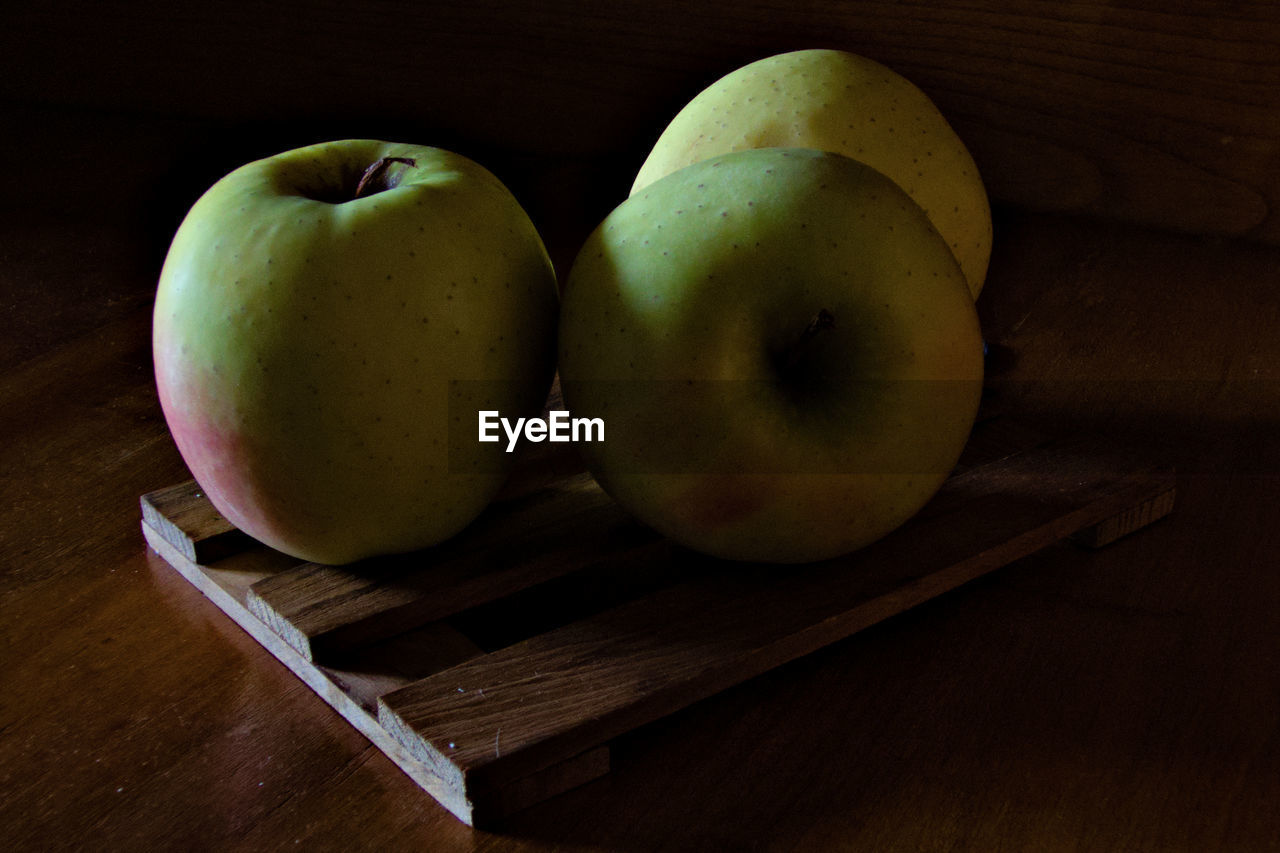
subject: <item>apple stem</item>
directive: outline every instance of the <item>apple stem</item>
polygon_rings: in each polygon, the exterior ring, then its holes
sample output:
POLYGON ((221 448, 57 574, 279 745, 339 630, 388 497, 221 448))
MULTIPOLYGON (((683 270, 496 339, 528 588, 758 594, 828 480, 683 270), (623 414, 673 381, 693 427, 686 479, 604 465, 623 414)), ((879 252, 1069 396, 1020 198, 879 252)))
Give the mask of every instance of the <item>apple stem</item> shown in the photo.
POLYGON ((412 158, 402 157, 382 157, 368 167, 362 175, 355 189, 353 198, 357 199, 365 195, 367 190, 371 194, 394 188, 398 184, 403 172, 393 174, 389 172, 391 165, 397 163, 412 167, 416 165, 416 161, 412 158))
POLYGON ((818 334, 835 326, 835 317, 825 308, 819 310, 801 333, 798 339, 782 353, 780 368, 784 372, 789 372, 796 368, 800 361, 809 342, 818 334))

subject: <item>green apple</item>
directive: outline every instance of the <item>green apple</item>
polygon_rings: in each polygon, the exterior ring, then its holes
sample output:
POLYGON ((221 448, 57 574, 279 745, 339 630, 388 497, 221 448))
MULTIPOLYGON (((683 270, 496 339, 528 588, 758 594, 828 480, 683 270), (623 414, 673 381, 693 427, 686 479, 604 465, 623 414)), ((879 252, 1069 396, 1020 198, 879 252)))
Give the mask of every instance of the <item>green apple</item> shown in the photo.
POLYGON ((873 60, 838 50, 802 50, 764 58, 733 71, 702 91, 675 116, 658 140, 638 174, 631 193, 686 165, 731 151, 768 147, 806 147, 841 153, 874 167, 898 183, 925 211, 950 246, 964 272, 974 299, 985 281, 991 246, 992 226, 988 200, 979 172, 968 150, 928 96, 907 79, 873 60))
POLYGON ((639 519, 688 548, 723 558, 771 562, 808 562, 846 553, 885 535, 918 511, 951 472, 975 419, 983 375, 982 340, 974 304, 956 260, 920 208, 892 181, 870 167, 840 155, 808 149, 772 148, 731 153, 686 167, 639 191, 616 208, 590 236, 577 256, 562 296, 559 359, 563 398, 574 414, 605 420, 605 442, 581 445, 589 467, 604 489, 639 519))
POLYGON ((240 529, 278 550, 315 562, 340 563, 433 545, 461 530, 489 503, 504 479, 507 456, 499 445, 475 442, 477 409, 536 415, 553 376, 558 295, 552 264, 530 219, 507 188, 480 164, 445 150, 366 140, 346 140, 305 147, 245 165, 220 180, 198 200, 179 227, 164 264, 154 310, 154 359, 161 406, 181 454, 215 507, 240 529))

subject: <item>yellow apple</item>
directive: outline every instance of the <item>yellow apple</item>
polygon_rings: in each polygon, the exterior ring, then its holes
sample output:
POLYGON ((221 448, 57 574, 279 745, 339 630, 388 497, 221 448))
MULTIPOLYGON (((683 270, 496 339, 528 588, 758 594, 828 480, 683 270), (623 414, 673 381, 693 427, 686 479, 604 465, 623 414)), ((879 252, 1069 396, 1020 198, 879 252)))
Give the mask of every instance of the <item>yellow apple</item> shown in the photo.
POLYGON ((536 414, 546 396, 554 368, 558 296, 552 265, 532 221, 500 180, 474 161, 442 149, 372 140, 340 140, 289 151, 240 167, 216 183, 197 201, 177 231, 162 271, 154 313, 154 358, 160 402, 180 452, 214 506, 240 529, 282 552, 316 562, 339 563, 430 546, 457 533, 486 507, 504 480, 510 458, 498 445, 475 442, 476 412, 491 409, 515 416, 536 414))
POLYGON ((558 360, 564 400, 575 415, 603 419, 606 440, 581 446, 590 469, 605 490, 634 515, 687 548, 729 559, 790 563, 823 559, 851 551, 888 533, 918 511, 943 482, 960 455, 976 415, 983 374, 982 340, 975 306, 956 260, 920 208, 893 182, 869 166, 840 155, 808 149, 770 148, 731 153, 690 165, 640 190, 616 208, 589 237, 575 261, 562 298, 558 360))
POLYGON ((731 151, 770 147, 801 147, 836 152, 866 163, 889 177, 920 205, 953 251, 975 300, 985 281, 993 231, 988 200, 979 172, 968 150, 928 96, 904 77, 871 59, 838 50, 801 50, 765 58, 737 69, 702 91, 677 114, 661 135, 636 177, 631 194, 684 166, 731 151))

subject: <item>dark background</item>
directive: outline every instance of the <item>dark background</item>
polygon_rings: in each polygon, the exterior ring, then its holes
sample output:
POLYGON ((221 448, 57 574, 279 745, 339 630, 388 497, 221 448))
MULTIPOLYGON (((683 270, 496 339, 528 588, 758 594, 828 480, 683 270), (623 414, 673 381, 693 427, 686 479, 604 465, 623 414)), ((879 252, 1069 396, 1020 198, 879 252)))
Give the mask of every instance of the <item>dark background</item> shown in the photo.
POLYGON ((1275 13, 1268 3, 918 2, 691 3, 617 2, 324 2, 161 4, 57 1, 10 6, 0 30, 0 101, 6 106, 10 188, 5 203, 61 211, 93 204, 151 217, 151 228, 162 238, 195 195, 229 168, 283 148, 343 136, 381 137, 451 147, 487 163, 515 188, 554 233, 564 210, 594 219, 624 195, 634 171, 666 122, 691 95, 724 73, 753 59, 799 47, 835 47, 860 52, 891 66, 927 90, 969 144, 996 200, 1023 208, 1091 213, 1170 228, 1279 241, 1277 140, 1280 130, 1275 13))

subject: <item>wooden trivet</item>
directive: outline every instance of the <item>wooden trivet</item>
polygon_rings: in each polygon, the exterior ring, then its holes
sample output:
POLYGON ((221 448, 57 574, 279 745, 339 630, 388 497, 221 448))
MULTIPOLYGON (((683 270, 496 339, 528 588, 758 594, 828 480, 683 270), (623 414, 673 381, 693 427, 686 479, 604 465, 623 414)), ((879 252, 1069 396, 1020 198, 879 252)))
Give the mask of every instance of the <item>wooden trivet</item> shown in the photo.
POLYGON ((935 498, 910 522, 884 539, 847 557, 797 568, 724 563, 688 553, 629 518, 585 473, 570 474, 497 503, 464 533, 435 549, 343 567, 303 563, 252 541, 225 521, 191 481, 142 496, 143 531, 150 546, 355 726, 441 804, 469 825, 485 825, 608 772, 611 739, 875 624, 1069 536, 1090 547, 1102 546, 1171 512, 1175 493, 1173 472, 1089 438, 1047 439, 1008 418, 994 417, 977 424, 960 465, 935 498))

